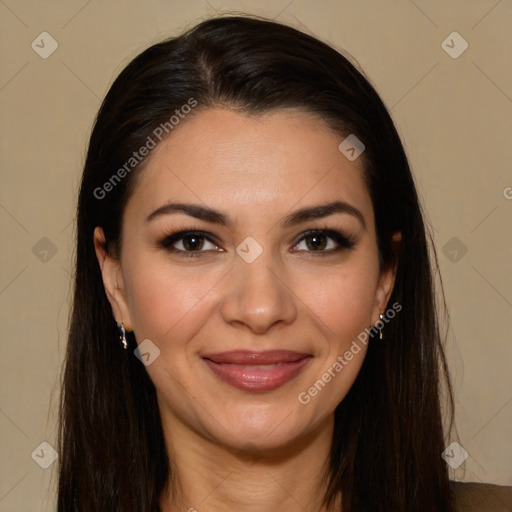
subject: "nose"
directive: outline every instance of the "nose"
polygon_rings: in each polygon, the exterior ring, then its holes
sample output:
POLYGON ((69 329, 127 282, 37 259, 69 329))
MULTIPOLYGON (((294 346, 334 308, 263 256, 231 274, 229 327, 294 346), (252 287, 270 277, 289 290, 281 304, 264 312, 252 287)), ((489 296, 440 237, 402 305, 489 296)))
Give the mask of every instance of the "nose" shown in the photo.
POLYGON ((297 313, 296 297, 291 289, 287 278, 285 269, 277 263, 272 261, 271 251, 264 251, 256 260, 249 264, 237 255, 234 263, 234 267, 229 274, 225 297, 223 301, 221 310, 224 320, 235 328, 248 329, 256 334, 263 334, 272 328, 281 328, 292 323, 296 319, 297 313))

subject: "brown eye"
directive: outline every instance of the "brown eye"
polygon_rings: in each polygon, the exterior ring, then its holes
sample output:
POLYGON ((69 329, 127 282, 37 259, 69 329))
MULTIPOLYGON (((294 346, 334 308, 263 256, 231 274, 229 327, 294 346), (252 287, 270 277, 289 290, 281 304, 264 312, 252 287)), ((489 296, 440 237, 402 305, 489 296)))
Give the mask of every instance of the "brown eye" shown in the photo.
POLYGON ((185 248, 185 250, 195 251, 199 250, 203 247, 204 243, 204 237, 195 235, 189 235, 182 238, 182 243, 185 248))
MULTIPOLYGON (((314 230, 304 233, 299 242, 295 247, 298 247, 303 241, 306 248, 304 252, 309 252, 323 254, 328 254, 337 252, 343 249, 350 249, 355 245, 355 241, 345 236, 340 232, 332 230, 314 230)), ((298 252, 302 251, 300 248, 298 252)))
POLYGON ((324 250, 327 245, 327 237, 323 234, 312 234, 305 237, 306 244, 310 250, 314 251, 319 250, 324 250))
POLYGON ((207 234, 200 231, 192 231, 182 231, 168 236, 159 243, 160 246, 171 252, 186 256, 200 256, 204 253, 218 249, 218 247, 207 234), (207 244, 212 245, 209 248, 207 244))

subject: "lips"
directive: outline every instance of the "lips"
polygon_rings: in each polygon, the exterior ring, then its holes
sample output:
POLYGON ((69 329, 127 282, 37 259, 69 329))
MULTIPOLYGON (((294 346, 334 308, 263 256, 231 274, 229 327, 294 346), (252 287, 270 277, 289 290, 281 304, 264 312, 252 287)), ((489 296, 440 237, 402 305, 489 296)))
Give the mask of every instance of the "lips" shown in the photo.
POLYGON ((274 350, 257 352, 243 350, 208 354, 201 357, 217 378, 239 389, 247 391, 269 391, 279 388, 297 376, 312 358, 310 354, 284 350, 274 350))

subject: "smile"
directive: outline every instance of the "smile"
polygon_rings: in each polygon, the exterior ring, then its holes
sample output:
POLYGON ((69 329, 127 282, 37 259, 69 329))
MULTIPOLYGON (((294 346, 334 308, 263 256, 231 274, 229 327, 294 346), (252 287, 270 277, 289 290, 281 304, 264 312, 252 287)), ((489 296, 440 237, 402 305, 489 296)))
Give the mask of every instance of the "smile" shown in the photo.
POLYGON ((205 362, 217 378, 241 390, 257 392, 269 391, 279 388, 297 376, 312 358, 310 354, 279 350, 262 352, 234 351, 202 356, 205 362))

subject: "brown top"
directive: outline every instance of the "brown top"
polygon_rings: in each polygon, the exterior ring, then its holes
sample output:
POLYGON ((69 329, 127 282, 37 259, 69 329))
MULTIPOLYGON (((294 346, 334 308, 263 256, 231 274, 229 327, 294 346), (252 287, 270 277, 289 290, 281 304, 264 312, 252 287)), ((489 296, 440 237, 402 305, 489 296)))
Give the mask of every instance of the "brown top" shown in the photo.
POLYGON ((458 482, 452 481, 451 484, 455 494, 456 512, 512 512, 512 486, 503 486, 485 483, 465 482, 458 482))

